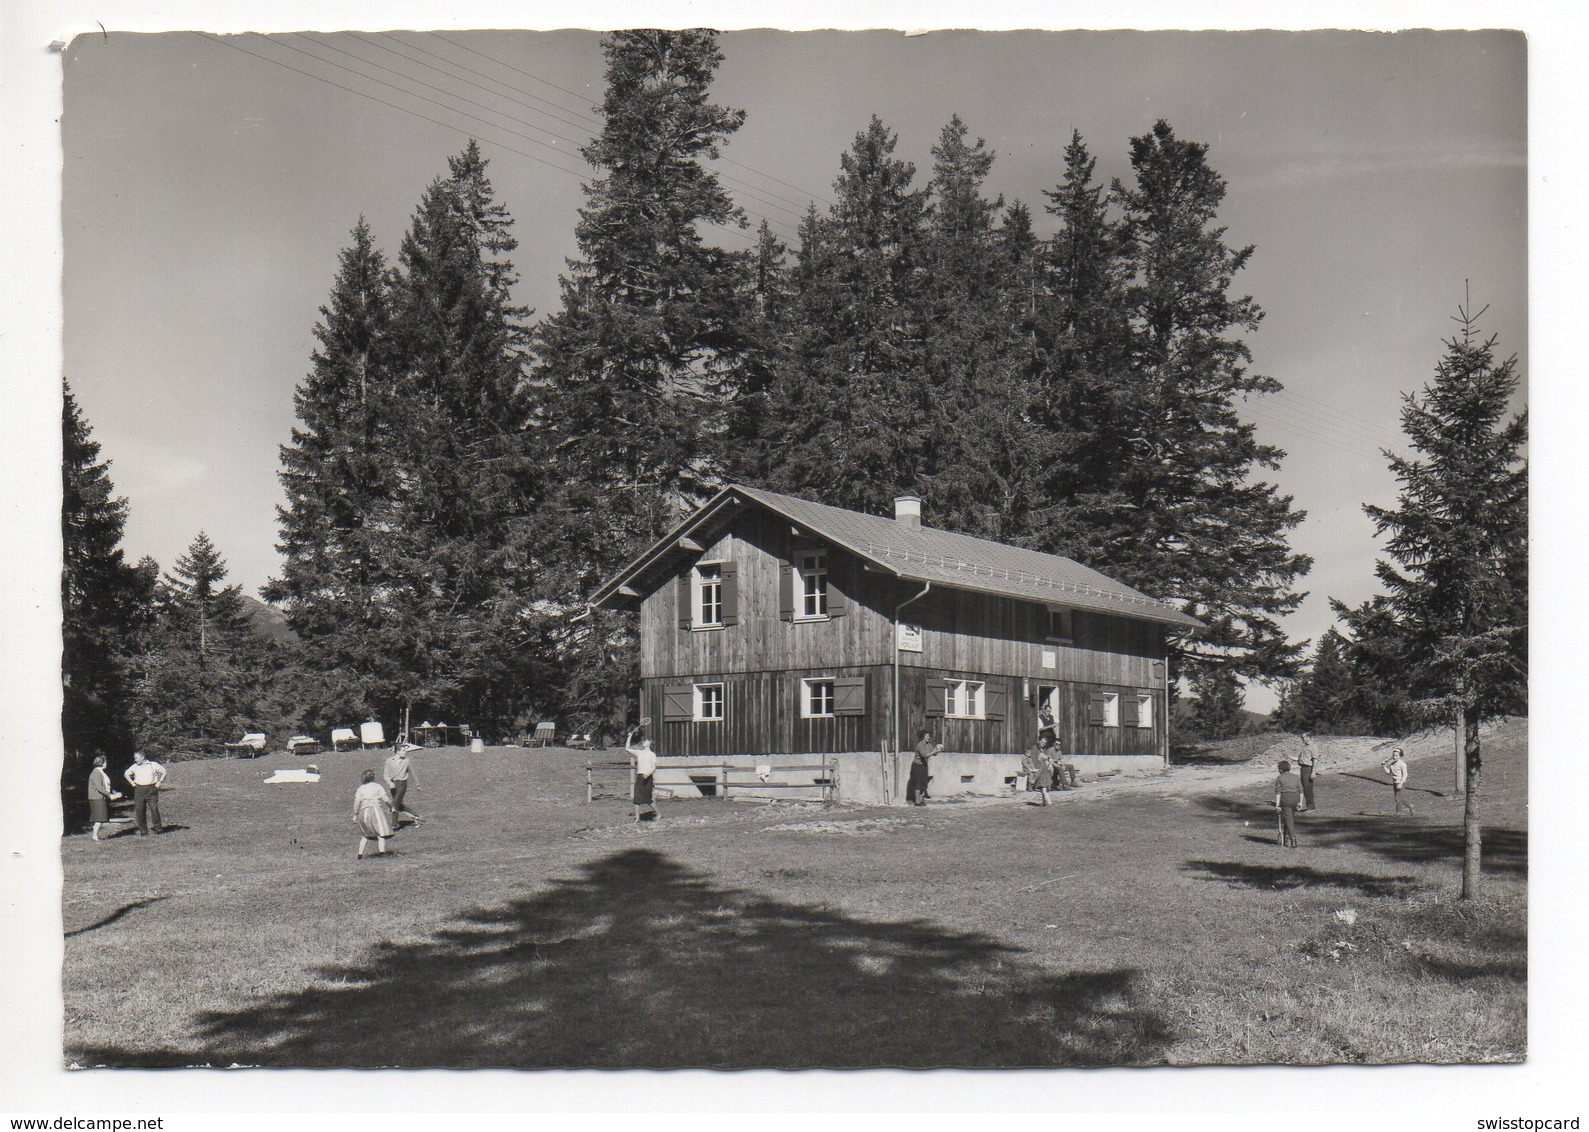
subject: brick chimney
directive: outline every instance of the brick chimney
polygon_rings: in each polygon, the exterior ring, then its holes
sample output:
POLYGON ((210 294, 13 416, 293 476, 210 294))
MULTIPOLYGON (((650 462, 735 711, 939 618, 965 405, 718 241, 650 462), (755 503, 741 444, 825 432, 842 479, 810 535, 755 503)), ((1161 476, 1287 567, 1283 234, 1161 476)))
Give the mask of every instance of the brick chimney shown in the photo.
POLYGON ((921 500, 918 496, 908 494, 895 497, 894 504, 896 521, 910 528, 917 529, 921 528, 921 500))

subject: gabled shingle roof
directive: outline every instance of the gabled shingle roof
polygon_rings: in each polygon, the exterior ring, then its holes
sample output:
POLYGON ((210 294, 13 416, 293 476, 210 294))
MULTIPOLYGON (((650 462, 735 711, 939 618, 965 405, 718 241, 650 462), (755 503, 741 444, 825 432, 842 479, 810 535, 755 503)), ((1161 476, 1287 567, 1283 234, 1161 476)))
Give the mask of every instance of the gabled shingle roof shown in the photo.
POLYGON ((757 488, 731 484, 604 586, 595 595, 594 604, 617 608, 629 602, 619 589, 639 580, 669 558, 678 541, 743 502, 757 504, 886 572, 907 580, 1143 619, 1184 628, 1200 628, 1202 622, 1070 559, 929 527, 912 527, 891 518, 847 510, 757 488))

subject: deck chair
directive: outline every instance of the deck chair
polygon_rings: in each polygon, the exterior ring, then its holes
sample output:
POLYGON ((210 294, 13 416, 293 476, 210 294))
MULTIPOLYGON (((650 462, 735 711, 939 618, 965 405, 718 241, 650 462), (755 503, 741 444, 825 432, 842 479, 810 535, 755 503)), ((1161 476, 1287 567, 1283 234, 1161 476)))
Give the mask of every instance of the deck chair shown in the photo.
POLYGON ((382 724, 376 721, 366 721, 360 725, 360 739, 362 746, 366 748, 375 747, 381 747, 385 746, 384 730, 382 724))
POLYGON ((322 744, 311 736, 297 735, 289 739, 286 745, 289 752, 295 755, 307 755, 317 753, 322 749, 322 744))
POLYGON ((550 746, 555 739, 556 729, 555 723, 551 721, 542 721, 537 724, 530 741, 530 746, 550 746))
POLYGON ((240 740, 234 743, 223 744, 226 750, 239 752, 240 757, 257 757, 265 752, 267 745, 267 738, 265 733, 245 733, 240 740))
POLYGON ((333 751, 344 751, 357 746, 358 741, 352 728, 336 728, 331 731, 331 740, 333 751))

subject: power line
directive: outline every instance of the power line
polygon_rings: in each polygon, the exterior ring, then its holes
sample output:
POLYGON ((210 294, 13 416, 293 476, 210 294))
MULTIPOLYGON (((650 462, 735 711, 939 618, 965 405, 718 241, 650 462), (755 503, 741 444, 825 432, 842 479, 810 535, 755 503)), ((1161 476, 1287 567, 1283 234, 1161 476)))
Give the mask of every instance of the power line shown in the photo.
MULTIPOLYGON (((254 58, 333 87, 466 137, 477 137, 505 151, 585 181, 589 170, 573 170, 528 153, 487 134, 471 131, 391 102, 367 91, 362 91, 262 54, 207 33, 195 31, 196 35, 254 58)), ((376 82, 492 129, 503 129, 470 114, 372 76, 366 75, 288 44, 280 44, 305 55, 323 64, 336 67, 360 78, 376 82)), ((708 221, 713 228, 754 246, 755 239, 737 227, 708 221)), ((548 144, 526 136, 527 141, 542 145, 548 144)), ((506 130, 510 135, 524 137, 511 130, 506 130)))
MULTIPOLYGON (((360 56, 323 40, 313 39, 301 33, 292 33, 318 46, 328 49, 367 66, 376 68, 397 77, 476 107, 514 123, 544 133, 553 138, 583 150, 583 143, 576 139, 569 138, 545 127, 496 109, 478 101, 445 89, 421 79, 360 56)), ((368 75, 330 59, 326 59, 282 41, 279 45, 304 54, 330 66, 337 67, 361 78, 387 86, 428 102, 486 125, 494 125, 464 111, 442 104, 372 75, 368 75)), ((509 134, 561 153, 565 152, 554 144, 508 129, 509 134)), ((783 222, 740 205, 750 215, 767 220, 770 225, 781 225, 783 222)), ((760 202, 775 208, 781 208, 776 203, 764 200, 752 189, 746 186, 745 190, 760 202)), ((414 64, 435 71, 439 74, 448 74, 421 61, 409 59, 414 64)), ((501 96, 467 80, 461 80, 495 97, 501 96)), ((377 44, 371 44, 384 50, 392 51, 377 44)), ((783 233, 793 238, 793 233, 787 231, 783 233)), ((398 52, 390 52, 406 59, 398 52)), ((507 128, 497 125, 493 128, 503 129, 507 128)), ((783 209, 797 215, 792 210, 783 209)))
MULTIPOLYGON (((445 42, 574 98, 584 100, 585 96, 544 79, 531 72, 468 46, 439 33, 426 33, 445 42)), ((718 160, 782 185, 810 199, 820 200, 830 205, 836 203, 825 194, 804 188, 725 156, 719 156, 718 160)), ((588 118, 564 106, 556 106, 559 110, 575 115, 594 125, 601 125, 597 120, 588 118)), ((803 208, 799 203, 780 197, 787 202, 803 208)))

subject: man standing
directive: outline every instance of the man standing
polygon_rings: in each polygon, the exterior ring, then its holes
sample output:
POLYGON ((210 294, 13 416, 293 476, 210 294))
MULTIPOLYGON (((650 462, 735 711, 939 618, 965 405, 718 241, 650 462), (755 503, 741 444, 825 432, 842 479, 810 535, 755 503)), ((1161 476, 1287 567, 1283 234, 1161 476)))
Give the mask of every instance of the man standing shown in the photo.
POLYGON ((416 814, 406 809, 404 800, 407 788, 414 779, 414 771, 409 759, 400 743, 385 761, 383 767, 383 775, 385 784, 391 795, 394 821, 399 821, 406 815, 414 825, 420 824, 420 820, 416 814))
POLYGON ((1311 733, 1305 732, 1301 733, 1302 750, 1298 757, 1298 767, 1302 786, 1303 802, 1300 812, 1311 812, 1316 809, 1314 785, 1317 750, 1311 733))
POLYGON ((133 788, 134 798, 134 815, 138 836, 148 835, 152 823, 154 833, 163 833, 164 829, 159 807, 159 788, 166 775, 165 769, 139 751, 134 753, 134 763, 125 771, 125 778, 133 788))
POLYGON ((942 744, 934 742, 929 731, 924 729, 919 732, 919 737, 910 769, 907 785, 907 803, 919 806, 925 806, 930 777, 929 766, 930 759, 943 750, 942 744))
POLYGON ((1392 757, 1381 767, 1391 778, 1394 805, 1393 816, 1398 815, 1404 805, 1409 815, 1413 814, 1413 805, 1408 801, 1404 801, 1402 797, 1408 778, 1409 773, 1402 747, 1393 748, 1392 757))

